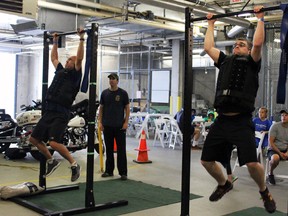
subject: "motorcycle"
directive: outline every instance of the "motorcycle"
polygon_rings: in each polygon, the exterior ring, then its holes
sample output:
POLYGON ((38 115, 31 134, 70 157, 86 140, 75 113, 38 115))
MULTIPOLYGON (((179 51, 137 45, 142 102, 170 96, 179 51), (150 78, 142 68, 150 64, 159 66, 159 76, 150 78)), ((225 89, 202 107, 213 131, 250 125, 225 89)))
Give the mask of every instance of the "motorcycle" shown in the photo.
MULTIPOLYGON (((74 151, 86 148, 87 147, 88 137, 88 106, 89 102, 88 99, 86 99, 72 106, 71 111, 71 118, 69 122, 68 123, 67 128, 64 134, 63 142, 66 147, 67 147, 69 151, 74 151)), ((98 154, 99 152, 99 144, 97 127, 96 127, 94 133, 94 149, 95 149, 98 154)), ((99 102, 96 102, 96 110, 97 110, 99 106, 99 102)), ((97 126, 97 120, 96 122, 96 126, 97 126)))
POLYGON ((4 152, 9 148, 12 143, 17 143, 15 144, 23 146, 30 145, 26 142, 30 142, 28 140, 29 136, 32 132, 33 128, 37 123, 41 117, 41 102, 39 101, 33 101, 34 105, 30 106, 21 105, 21 108, 20 106, 22 112, 18 115, 16 117, 16 121, 8 114, 0 114, 0 153, 4 152))
MULTIPOLYGON (((0 139, 1 147, 0 151, 2 152, 9 148, 11 143, 16 143, 18 148, 22 149, 31 154, 36 160, 40 160, 41 154, 36 147, 33 146, 29 141, 30 136, 34 128, 41 117, 41 110, 37 110, 40 104, 34 105, 34 110, 28 110, 32 107, 26 107, 24 112, 16 116, 17 123, 14 122, 17 126, 19 132, 14 135, 10 137, 4 136, 3 138, 0 134, 0 139)), ((88 134, 88 116, 87 112, 88 108, 88 100, 84 100, 72 106, 71 111, 71 117, 64 134, 63 143, 69 151, 73 152, 87 148, 88 134)), ((95 130, 94 148, 98 154, 99 152, 99 146, 97 130, 95 130)), ((50 148, 48 144, 47 145, 49 150, 52 155, 55 151, 50 148)), ((105 151, 103 147, 103 152, 105 151)))

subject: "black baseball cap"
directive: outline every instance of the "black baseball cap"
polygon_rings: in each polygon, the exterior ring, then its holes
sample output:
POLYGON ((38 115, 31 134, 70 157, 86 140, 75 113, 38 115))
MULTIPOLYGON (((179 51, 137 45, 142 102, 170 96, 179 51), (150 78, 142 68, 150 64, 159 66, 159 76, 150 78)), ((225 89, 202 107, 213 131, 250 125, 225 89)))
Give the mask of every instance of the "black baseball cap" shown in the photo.
POLYGON ((112 74, 108 75, 108 78, 115 78, 113 79, 119 80, 119 76, 115 73, 110 73, 112 74))

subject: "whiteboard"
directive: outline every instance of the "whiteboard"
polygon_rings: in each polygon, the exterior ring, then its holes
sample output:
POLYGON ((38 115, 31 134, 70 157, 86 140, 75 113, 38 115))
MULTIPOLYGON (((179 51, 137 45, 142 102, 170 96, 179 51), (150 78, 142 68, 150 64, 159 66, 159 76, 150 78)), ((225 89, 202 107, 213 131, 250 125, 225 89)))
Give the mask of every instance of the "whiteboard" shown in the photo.
POLYGON ((167 71, 152 71, 152 83, 151 102, 154 103, 169 103, 170 89, 170 72, 169 70, 167 71))

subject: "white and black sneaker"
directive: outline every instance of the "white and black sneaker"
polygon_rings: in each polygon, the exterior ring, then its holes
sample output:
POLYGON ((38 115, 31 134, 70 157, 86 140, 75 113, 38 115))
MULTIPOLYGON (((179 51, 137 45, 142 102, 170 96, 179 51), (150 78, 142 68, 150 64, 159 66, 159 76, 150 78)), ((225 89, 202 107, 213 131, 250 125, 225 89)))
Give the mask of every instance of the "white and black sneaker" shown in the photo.
POLYGON ((44 176, 48 177, 50 175, 60 166, 61 162, 54 159, 53 159, 52 163, 48 163, 47 161, 46 167, 47 165, 46 171, 46 175, 44 176))

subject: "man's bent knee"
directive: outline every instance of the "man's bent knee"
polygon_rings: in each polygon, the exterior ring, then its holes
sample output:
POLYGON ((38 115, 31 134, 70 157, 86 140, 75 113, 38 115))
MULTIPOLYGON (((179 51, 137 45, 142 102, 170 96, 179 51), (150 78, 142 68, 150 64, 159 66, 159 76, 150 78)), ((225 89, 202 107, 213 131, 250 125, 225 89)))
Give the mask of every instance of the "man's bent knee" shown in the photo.
POLYGON ((40 143, 41 145, 41 142, 37 139, 31 136, 29 139, 29 142, 33 145, 37 147, 40 143))
POLYGON ((212 165, 216 162, 214 161, 207 161, 201 160, 201 164, 205 167, 209 167, 214 166, 212 165))
POLYGON ((55 141, 50 141, 49 144, 51 148, 55 150, 55 148, 56 150, 58 146, 62 144, 55 141))
POLYGON ((248 168, 249 172, 251 170, 252 171, 256 169, 264 169, 263 165, 261 163, 257 162, 250 162, 245 164, 248 168))

